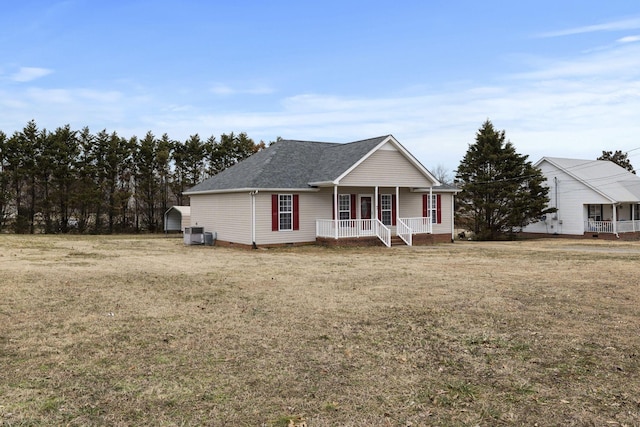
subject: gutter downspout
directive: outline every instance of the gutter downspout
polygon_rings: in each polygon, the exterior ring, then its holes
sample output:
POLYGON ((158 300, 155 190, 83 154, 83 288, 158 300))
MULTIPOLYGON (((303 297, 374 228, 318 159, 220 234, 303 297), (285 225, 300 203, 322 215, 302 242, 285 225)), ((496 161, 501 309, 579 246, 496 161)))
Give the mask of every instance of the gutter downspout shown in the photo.
POLYGON ((451 212, 452 216, 451 219, 451 239, 452 243, 455 242, 455 224, 454 226, 455 218, 455 211, 454 213, 455 205, 454 203, 455 193, 452 193, 451 200, 451 212))
POLYGON ((252 245, 253 249, 257 249, 256 238, 256 205, 255 196, 257 195, 258 191, 259 190, 254 190, 249 193, 251 197, 251 214, 252 218, 251 225, 251 235, 252 245))

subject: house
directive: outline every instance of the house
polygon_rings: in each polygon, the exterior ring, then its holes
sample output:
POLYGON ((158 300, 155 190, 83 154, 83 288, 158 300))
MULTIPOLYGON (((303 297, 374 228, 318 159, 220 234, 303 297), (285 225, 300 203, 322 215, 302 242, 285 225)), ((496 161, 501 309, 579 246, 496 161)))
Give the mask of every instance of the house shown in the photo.
POLYGON ((252 247, 311 243, 334 244, 383 244, 390 247, 394 235, 407 245, 436 242, 450 242, 453 237, 453 199, 458 189, 443 185, 410 153, 392 135, 388 135, 344 144, 288 140, 281 140, 190 189, 185 194, 191 199, 191 226, 204 227, 205 231, 216 233, 218 244, 234 244, 252 247))
POLYGON ((523 228, 523 232, 550 235, 567 235, 593 237, 618 238, 622 237, 631 239, 640 238, 640 177, 608 160, 588 160, 544 157, 535 164, 546 178, 546 184, 549 188, 549 206, 558 209, 555 213, 546 215, 539 221, 523 228))
POLYGON ((165 233, 172 232, 184 232, 185 227, 189 227, 190 223, 190 206, 173 206, 167 210, 164 215, 164 229, 165 233))

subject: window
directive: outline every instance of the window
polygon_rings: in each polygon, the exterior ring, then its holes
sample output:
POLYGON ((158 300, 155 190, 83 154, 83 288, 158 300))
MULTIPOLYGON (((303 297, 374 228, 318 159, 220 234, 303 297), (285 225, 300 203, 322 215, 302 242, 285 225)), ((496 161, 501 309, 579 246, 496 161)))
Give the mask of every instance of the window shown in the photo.
POLYGON ((588 217, 590 220, 597 221, 601 221, 602 219, 602 205, 588 205, 588 217))
POLYGON ((392 195, 388 194, 382 194, 380 197, 380 211, 381 215, 380 219, 383 224, 387 226, 392 226, 392 195))
POLYGON ((431 197, 430 204, 429 202, 428 214, 431 218, 431 223, 435 224, 437 221, 438 217, 437 213, 438 209, 437 210, 438 204, 438 195, 432 194, 431 197))
POLYGON ((293 195, 284 195, 280 194, 279 197, 279 230, 293 230, 293 195))
POLYGON ((440 194, 431 194, 431 198, 429 194, 423 194, 423 217, 430 217, 433 224, 438 224, 442 223, 441 198, 440 194))
POLYGON ((346 220, 351 219, 351 194, 340 194, 338 199, 338 203, 339 219, 342 220, 346 220))
POLYGON ((300 215, 299 214, 299 194, 272 194, 271 199, 272 231, 284 231, 299 230, 300 215))

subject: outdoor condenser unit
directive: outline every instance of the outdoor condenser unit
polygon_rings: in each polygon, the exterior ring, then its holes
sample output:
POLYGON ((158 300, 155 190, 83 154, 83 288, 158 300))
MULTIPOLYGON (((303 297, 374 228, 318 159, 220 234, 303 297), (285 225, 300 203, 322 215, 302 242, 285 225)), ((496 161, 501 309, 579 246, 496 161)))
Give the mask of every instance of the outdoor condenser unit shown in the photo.
POLYGON ((204 227, 185 227, 184 232, 184 245, 199 245, 204 244, 204 227))

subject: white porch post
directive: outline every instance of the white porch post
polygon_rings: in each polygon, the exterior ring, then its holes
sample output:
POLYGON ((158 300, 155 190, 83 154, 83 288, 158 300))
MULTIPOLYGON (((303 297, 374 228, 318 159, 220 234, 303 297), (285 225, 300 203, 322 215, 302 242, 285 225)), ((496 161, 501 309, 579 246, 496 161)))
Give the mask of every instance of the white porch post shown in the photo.
POLYGON ((374 195, 374 219, 379 220, 378 215, 378 186, 375 186, 374 195))
POLYGON ((631 206, 632 208, 631 212, 631 216, 633 231, 634 232, 636 231, 636 227, 635 214, 636 204, 632 204, 631 206))
POLYGON ((338 226, 339 222, 338 213, 338 186, 334 184, 334 201, 333 205, 334 209, 333 216, 334 220, 335 238, 336 239, 338 239, 338 226))
POLYGON ((613 233, 616 234, 617 234, 617 207, 616 203, 613 203, 612 205, 613 215, 612 213, 613 227, 613 233))
POLYGON ((427 208, 428 210, 427 215, 429 219, 429 222, 428 227, 429 233, 433 234, 433 230, 432 228, 434 220, 431 216, 433 211, 432 206, 433 200, 433 196, 432 187, 430 187, 429 190, 429 199, 427 204, 427 208))
POLYGON ((396 223, 398 218, 400 218, 399 201, 399 188, 400 187, 396 186, 396 223))

